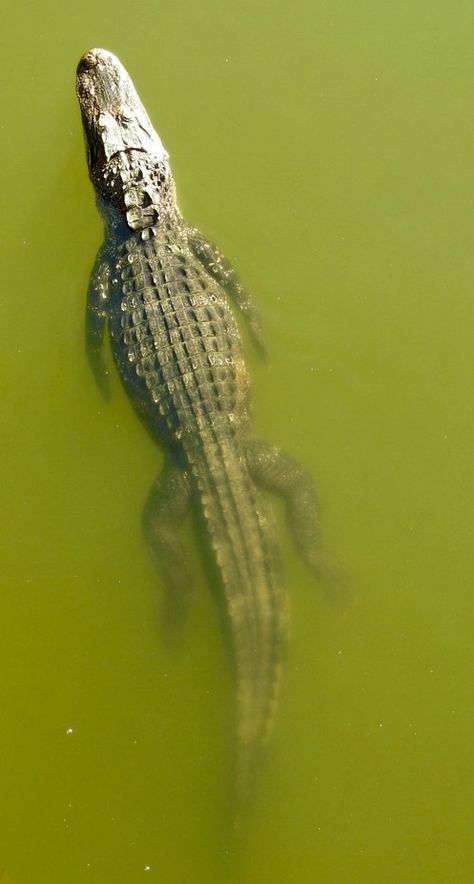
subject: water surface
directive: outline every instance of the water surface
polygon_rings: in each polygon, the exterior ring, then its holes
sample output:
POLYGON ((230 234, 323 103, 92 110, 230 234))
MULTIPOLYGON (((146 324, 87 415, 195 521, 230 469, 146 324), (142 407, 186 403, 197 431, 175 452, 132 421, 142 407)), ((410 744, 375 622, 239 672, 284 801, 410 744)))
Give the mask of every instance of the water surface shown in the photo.
POLYGON ((271 884, 427 884, 468 881, 473 877, 473 605, 472 331, 474 162, 472 8, 464 2, 347 3, 192 2, 131 4, 118 0, 69 6, 48 0, 40 6, 12 5, 2 16, 2 315, 0 355, 3 417, 0 690, 0 864, 17 884, 113 884, 145 881, 271 884), (82 330, 85 288, 102 229, 87 176, 74 84, 76 60, 93 45, 112 49, 128 68, 171 156, 182 208, 232 259, 261 309, 271 360, 267 367, 249 350, 256 432, 294 453, 314 473, 323 505, 326 543, 341 559, 353 585, 355 605, 345 618, 331 609, 293 551, 281 518, 281 536, 292 615, 292 636, 275 735, 240 858, 233 869, 223 855, 221 836, 222 793, 230 765, 233 690, 219 623, 196 551, 196 594, 188 625, 176 647, 165 647, 159 628, 160 585, 139 533, 141 508, 162 458, 138 424, 115 378, 111 404, 103 404, 84 359, 82 330))

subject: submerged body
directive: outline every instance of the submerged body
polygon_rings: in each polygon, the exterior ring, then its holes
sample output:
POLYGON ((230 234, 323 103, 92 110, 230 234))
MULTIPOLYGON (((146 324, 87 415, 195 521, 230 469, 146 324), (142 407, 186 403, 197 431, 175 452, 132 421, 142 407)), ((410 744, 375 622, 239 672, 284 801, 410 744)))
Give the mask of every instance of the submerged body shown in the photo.
POLYGON ((238 736, 237 780, 240 791, 246 788, 273 720, 286 627, 286 598, 281 587, 270 521, 258 486, 285 496, 297 542, 310 566, 321 577, 323 569, 319 552, 319 516, 311 481, 298 465, 278 450, 253 439, 249 425, 248 382, 240 335, 228 301, 244 312, 258 346, 263 346, 255 311, 234 270, 213 244, 185 222, 178 208, 167 153, 152 126, 125 69, 113 54, 99 49, 85 54, 78 65, 77 86, 87 147, 89 170, 105 225, 105 237, 90 278, 87 314, 87 348, 91 365, 102 391, 106 393, 106 375, 100 351, 107 319, 116 366, 132 403, 152 435, 166 446, 167 461, 149 496, 144 513, 144 528, 150 547, 165 577, 176 611, 183 609, 190 582, 177 532, 189 509, 192 498, 196 498, 206 525, 214 562, 220 577, 236 672, 238 736))

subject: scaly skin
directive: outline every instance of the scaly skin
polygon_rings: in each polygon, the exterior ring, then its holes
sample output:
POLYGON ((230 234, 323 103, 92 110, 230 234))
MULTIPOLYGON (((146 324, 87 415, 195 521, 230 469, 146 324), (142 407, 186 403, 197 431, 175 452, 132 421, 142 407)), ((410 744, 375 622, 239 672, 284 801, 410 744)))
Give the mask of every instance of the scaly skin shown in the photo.
POLYGON ((213 244, 185 222, 178 209, 168 157, 123 66, 113 54, 99 48, 84 55, 78 66, 77 85, 87 149, 89 171, 105 223, 105 238, 92 272, 87 307, 87 349, 92 369, 103 392, 107 396, 107 379, 100 350, 107 319, 114 358, 130 400, 151 434, 166 446, 168 462, 151 492, 144 513, 144 529, 151 548, 172 592, 175 616, 184 609, 190 584, 178 531, 193 495, 198 499, 221 582, 236 671, 238 719, 237 788, 245 793, 270 729, 275 708, 286 622, 286 601, 279 582, 271 525, 256 483, 285 496, 293 518, 293 531, 306 559, 320 577, 323 570, 319 552, 319 517, 311 482, 298 465, 277 450, 251 439, 248 408, 248 380, 239 332, 228 301, 244 312, 257 345, 264 349, 255 311, 234 270, 213 244))

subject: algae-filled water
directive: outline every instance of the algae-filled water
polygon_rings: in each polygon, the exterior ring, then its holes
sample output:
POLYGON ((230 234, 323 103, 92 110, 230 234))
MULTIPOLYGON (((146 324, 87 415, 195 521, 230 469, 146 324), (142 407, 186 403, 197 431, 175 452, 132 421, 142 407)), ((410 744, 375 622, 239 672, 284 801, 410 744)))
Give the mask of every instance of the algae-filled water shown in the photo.
POLYGON ((0 380, 2 393, 0 659, 0 867, 14 884, 133 884, 140 881, 255 884, 443 884, 474 881, 473 640, 472 296, 474 284, 474 121, 472 113, 474 8, 465 2, 263 2, 83 2, 73 6, 47 0, 41 5, 17 3, 2 12, 2 190, 0 380), (220 623, 191 529, 187 538, 194 557, 196 590, 187 625, 175 642, 166 644, 160 626, 161 581, 154 571, 141 535, 141 509, 163 458, 136 420, 114 373, 111 403, 103 403, 88 369, 83 348, 83 310, 88 275, 102 232, 88 179, 74 84, 78 57, 94 45, 115 51, 127 67, 171 156, 182 209, 232 260, 260 308, 271 359, 265 366, 249 348, 256 433, 295 454, 314 474, 323 506, 326 545, 340 560, 353 588, 354 604, 345 617, 331 608, 291 547, 281 511, 276 507, 293 626, 276 728, 237 856, 224 856, 221 809, 231 762, 233 689, 220 623))

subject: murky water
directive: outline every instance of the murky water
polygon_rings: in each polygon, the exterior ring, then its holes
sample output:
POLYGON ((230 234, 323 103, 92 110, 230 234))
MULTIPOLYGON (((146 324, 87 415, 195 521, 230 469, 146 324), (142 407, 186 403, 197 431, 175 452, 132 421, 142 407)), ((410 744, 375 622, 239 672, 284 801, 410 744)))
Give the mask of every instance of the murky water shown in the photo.
POLYGON ((2 315, 0 352, 2 399, 2 549, 0 675, 0 866, 15 884, 127 884, 142 881, 271 884, 425 884, 469 881, 473 876, 473 602, 472 334, 474 163, 472 8, 464 2, 335 3, 146 3, 13 5, 2 17, 2 315), (282 518, 280 527, 292 613, 292 637, 275 735, 238 859, 226 859, 222 838, 222 796, 230 764, 233 691, 217 614, 196 552, 196 595, 187 627, 177 644, 167 648, 160 631, 159 604, 163 588, 151 565, 140 532, 141 507, 162 460, 134 416, 115 378, 111 404, 103 404, 88 370, 81 342, 85 288, 102 229, 87 176, 74 84, 75 64, 83 51, 99 44, 112 50, 125 62, 170 153, 183 211, 231 257, 261 308, 271 360, 267 367, 249 352, 257 433, 291 451, 313 471, 323 503, 326 541, 350 576, 356 603, 345 618, 329 607, 291 548, 282 518))

